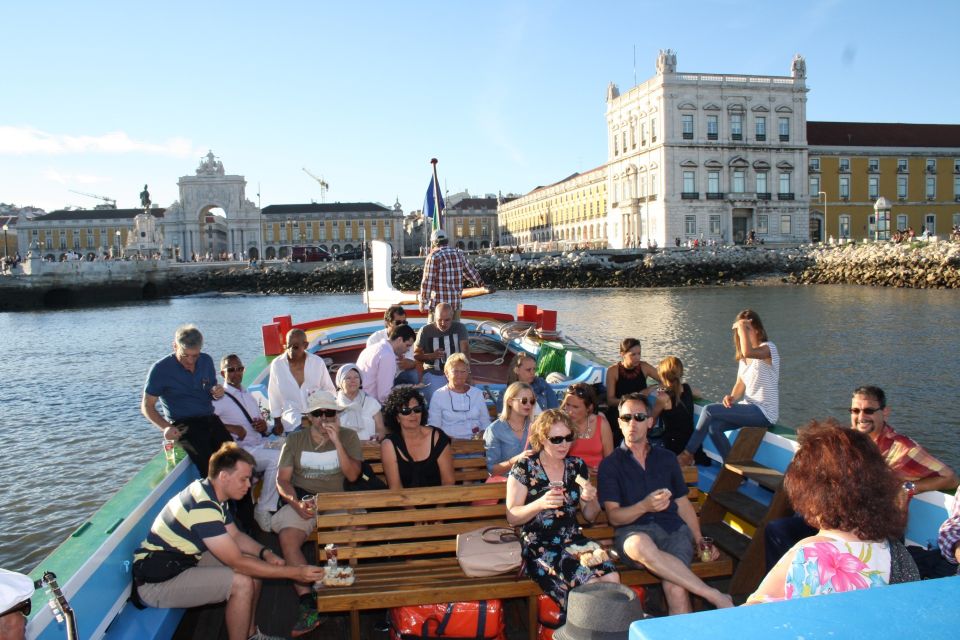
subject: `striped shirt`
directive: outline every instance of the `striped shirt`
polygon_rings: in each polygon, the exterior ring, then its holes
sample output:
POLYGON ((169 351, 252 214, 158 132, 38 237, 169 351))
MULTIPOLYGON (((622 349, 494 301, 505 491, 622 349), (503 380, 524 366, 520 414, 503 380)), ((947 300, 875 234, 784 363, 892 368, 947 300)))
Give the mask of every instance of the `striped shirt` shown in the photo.
POLYGON ((143 559, 150 551, 164 551, 177 552, 198 557, 207 549, 204 539, 226 534, 226 524, 231 524, 233 519, 225 505, 218 501, 215 492, 208 479, 195 481, 170 500, 154 521, 146 538, 134 554, 134 560, 143 559))
POLYGON ((420 302, 431 310, 441 303, 449 303, 453 308, 457 309, 461 307, 464 275, 479 287, 483 286, 482 278, 475 268, 469 263, 462 252, 458 249, 447 246, 443 246, 430 254, 425 260, 420 293, 420 302))
POLYGON ((767 364, 764 360, 748 358, 741 359, 738 366, 738 377, 743 382, 745 389, 741 403, 756 405, 770 423, 775 423, 779 416, 779 394, 778 390, 779 382, 780 357, 776 346, 771 342, 764 342, 758 346, 769 346, 771 364, 767 364))

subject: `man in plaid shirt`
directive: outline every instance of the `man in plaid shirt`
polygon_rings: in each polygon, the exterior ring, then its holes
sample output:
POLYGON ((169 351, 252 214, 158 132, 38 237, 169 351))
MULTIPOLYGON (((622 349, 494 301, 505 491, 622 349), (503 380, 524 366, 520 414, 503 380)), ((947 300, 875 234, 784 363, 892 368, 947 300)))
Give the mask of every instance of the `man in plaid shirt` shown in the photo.
POLYGON ((432 234, 433 250, 425 260, 419 299, 420 311, 430 310, 430 322, 434 320, 433 315, 435 307, 442 303, 449 303, 454 311, 453 322, 459 322, 462 300, 463 280, 465 276, 478 287, 485 287, 480 274, 467 260, 462 251, 448 246, 448 238, 444 230, 437 230, 432 234))
MULTIPOLYGON (((960 563, 960 533, 960 497, 955 497, 953 507, 949 517, 940 527, 938 541, 941 553, 946 560, 955 565, 960 563)), ((960 576, 960 566, 957 571, 960 576)))

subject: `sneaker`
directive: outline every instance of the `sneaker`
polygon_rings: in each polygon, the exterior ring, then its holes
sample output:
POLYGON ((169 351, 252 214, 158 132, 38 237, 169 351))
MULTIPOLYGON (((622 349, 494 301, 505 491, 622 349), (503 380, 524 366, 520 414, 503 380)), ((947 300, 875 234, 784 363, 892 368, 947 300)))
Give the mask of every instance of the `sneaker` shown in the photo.
POLYGON ((286 637, 271 635, 263 633, 258 627, 254 635, 250 636, 248 640, 288 640, 286 637))
POLYGON ((300 604, 298 607, 298 618, 291 632, 291 637, 296 638, 306 634, 317 628, 320 624, 320 616, 315 605, 311 607, 300 604))
POLYGON ((263 532, 268 533, 272 531, 271 526, 273 514, 271 512, 264 510, 254 510, 254 517, 258 525, 263 532))

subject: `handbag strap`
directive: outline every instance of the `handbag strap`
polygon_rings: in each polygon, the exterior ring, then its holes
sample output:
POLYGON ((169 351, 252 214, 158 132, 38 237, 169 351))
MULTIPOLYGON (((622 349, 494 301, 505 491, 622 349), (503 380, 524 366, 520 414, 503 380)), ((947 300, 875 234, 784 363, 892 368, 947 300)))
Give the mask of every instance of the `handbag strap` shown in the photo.
POLYGON ((224 387, 224 392, 225 396, 229 397, 240 409, 248 421, 251 426, 253 425, 253 420, 250 415, 240 401, 233 395, 226 391, 226 387, 224 387))
POLYGON ((516 533, 515 529, 507 527, 489 527, 481 530, 481 539, 485 542, 491 544, 506 544, 519 541, 519 537, 516 533), (503 535, 510 535, 515 538, 511 540, 503 540, 503 535))

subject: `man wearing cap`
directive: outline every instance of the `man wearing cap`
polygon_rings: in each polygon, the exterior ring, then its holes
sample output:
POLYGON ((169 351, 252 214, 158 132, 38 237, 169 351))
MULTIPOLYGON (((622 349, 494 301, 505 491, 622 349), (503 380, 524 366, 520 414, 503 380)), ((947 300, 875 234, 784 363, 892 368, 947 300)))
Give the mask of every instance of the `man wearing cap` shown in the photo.
POLYGON ((391 329, 387 340, 375 343, 371 346, 367 346, 359 355, 356 364, 366 385, 364 389, 367 394, 374 398, 382 405, 393 388, 398 369, 397 360, 413 346, 416 335, 412 328, 405 324, 401 324, 391 329))
POLYGON ((224 389, 218 382, 213 360, 208 354, 202 353, 203 336, 195 325, 183 325, 176 330, 173 346, 174 352, 154 364, 149 371, 142 395, 141 412, 148 420, 162 431, 165 439, 178 440, 193 461, 202 477, 206 476, 210 457, 223 443, 231 441, 231 437, 214 411, 212 401, 223 396, 224 389))
POLYGON ((266 547, 239 530, 224 502, 241 499, 249 489, 255 461, 249 453, 231 442, 225 444, 210 457, 208 478, 195 481, 169 501, 154 521, 146 538, 134 554, 133 575, 134 581, 133 602, 156 608, 188 608, 226 601, 225 619, 228 637, 233 640, 270 638, 258 629, 254 620, 262 578, 287 579, 310 582, 324 578, 324 569, 305 564, 290 565, 266 547))
MULTIPOLYGON (((396 326, 408 324, 405 309, 400 305, 392 305, 384 312, 384 320, 385 328, 371 334, 365 346, 369 347, 379 342, 387 340, 390 331, 396 326)), ((394 384, 416 384, 420 382, 420 375, 414 357, 414 351, 411 345, 408 351, 397 358, 398 371, 395 377, 394 384)))
MULTIPOLYGON (((253 516, 263 531, 269 531, 272 512, 276 510, 278 498, 276 481, 280 450, 267 447, 268 426, 262 415, 258 401, 241 383, 245 367, 236 353, 222 357, 220 368, 221 375, 226 383, 224 395, 213 403, 215 411, 236 443, 256 459, 255 471, 263 476, 263 483, 257 504, 253 511, 253 516)), ((243 507, 250 508, 246 498, 238 507, 241 512, 237 514, 240 520, 244 520, 243 507)), ((249 510, 245 515, 249 519, 249 510)))
POLYGON ((442 230, 436 230, 432 236, 432 250, 425 260, 419 298, 420 311, 430 311, 430 320, 434 320, 434 311, 440 303, 449 303, 453 309, 453 321, 459 322, 462 300, 463 280, 465 276, 478 287, 484 287, 483 280, 475 268, 469 263, 461 250, 449 246, 447 234, 442 230))
MULTIPOLYGON (((304 417, 309 426, 288 436, 281 453, 277 483, 280 496, 286 504, 274 515, 271 524, 272 530, 278 534, 283 557, 289 565, 297 566, 307 564, 301 547, 316 527, 316 505, 323 502, 319 494, 342 491, 344 480, 355 481, 361 473, 362 447, 356 432, 340 426, 338 416, 341 407, 333 394, 324 390, 318 390, 309 396, 304 417)), ((320 622, 315 600, 311 595, 309 582, 294 582, 294 588, 300 600, 297 621, 291 633, 294 638, 303 635, 318 627, 320 622)))
MULTIPOLYGON (((689 593, 694 593, 718 608, 733 606, 731 598, 706 584, 689 569, 695 545, 702 541, 698 517, 687 496, 687 489, 676 456, 667 449, 651 446, 647 440, 647 434, 652 422, 643 393, 629 393, 621 398, 618 411, 619 424, 624 436, 624 446, 616 449, 599 464, 598 491, 610 524, 616 528, 616 546, 623 559, 642 565, 661 579, 669 615, 691 612, 689 593)), ((710 550, 712 559, 716 559, 718 553, 715 547, 710 550)))
POLYGON ((28 576, 0 568, 0 638, 7 640, 22 640, 25 636, 25 628, 27 617, 31 610, 31 599, 34 593, 34 583, 28 576))

